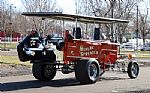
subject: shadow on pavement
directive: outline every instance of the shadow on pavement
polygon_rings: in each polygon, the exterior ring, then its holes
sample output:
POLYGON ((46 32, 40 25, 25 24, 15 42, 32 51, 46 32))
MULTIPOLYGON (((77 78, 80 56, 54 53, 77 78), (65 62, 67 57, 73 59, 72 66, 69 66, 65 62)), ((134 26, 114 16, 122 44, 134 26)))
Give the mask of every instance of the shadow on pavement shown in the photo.
MULTIPOLYGON (((50 81, 41 82, 43 81, 34 80, 28 81, 15 82, 1 83, 0 86, 0 91, 2 92, 9 91, 20 90, 24 89, 37 88, 41 88, 46 86, 53 87, 61 87, 72 86, 76 86, 80 85, 80 86, 82 85, 78 82, 77 82, 76 78, 67 78, 63 79, 59 79, 50 81)), ((100 82, 98 81, 111 80, 123 80, 126 78, 111 77, 102 77, 97 81, 100 82)))
POLYGON ((6 91, 20 90, 23 89, 38 88, 45 87, 43 86, 58 87, 73 86, 78 85, 81 83, 77 82, 75 78, 68 78, 66 79, 61 79, 49 81, 44 82, 36 80, 26 81, 16 82, 12 82, 4 83, 0 84, 0 90, 1 92, 6 91))

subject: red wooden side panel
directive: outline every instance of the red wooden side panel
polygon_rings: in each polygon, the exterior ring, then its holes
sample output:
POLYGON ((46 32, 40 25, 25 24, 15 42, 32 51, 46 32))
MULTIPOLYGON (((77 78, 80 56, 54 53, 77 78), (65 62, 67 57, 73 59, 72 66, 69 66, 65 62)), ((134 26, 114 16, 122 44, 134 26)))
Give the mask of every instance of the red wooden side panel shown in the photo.
POLYGON ((107 63, 105 64, 111 63, 111 64, 115 63, 115 62, 117 59, 117 45, 109 43, 99 42, 90 41, 84 40, 71 40, 73 41, 69 41, 65 44, 67 44, 66 47, 65 52, 67 52, 63 54, 65 54, 64 56, 64 60, 67 61, 77 61, 75 60, 79 59, 83 58, 81 59, 95 58, 101 63, 107 63))
POLYGON ((116 62, 117 58, 117 47, 118 45, 111 43, 102 43, 101 47, 102 47, 99 59, 102 64, 103 62, 107 64, 111 64, 109 63, 114 64, 116 62))
POLYGON ((73 42, 68 42, 67 53, 67 57, 83 58, 98 58, 98 56, 100 45, 97 43, 87 41, 81 40, 73 40, 73 42))

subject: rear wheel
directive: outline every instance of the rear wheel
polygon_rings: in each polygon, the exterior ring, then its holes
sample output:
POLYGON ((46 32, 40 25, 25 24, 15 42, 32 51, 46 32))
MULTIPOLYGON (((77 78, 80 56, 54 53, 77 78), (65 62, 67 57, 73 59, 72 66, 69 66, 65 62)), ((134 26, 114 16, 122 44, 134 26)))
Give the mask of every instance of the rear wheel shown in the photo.
POLYGON ((99 77, 99 70, 100 70, 98 61, 95 59, 92 59, 88 60, 80 60, 75 67, 75 74, 76 78, 80 83, 85 84, 95 83, 98 79, 99 77))
POLYGON ((137 63, 135 62, 129 62, 128 66, 128 70, 127 73, 128 71, 128 76, 133 79, 137 77, 138 77, 139 71, 139 67, 137 63))
POLYGON ((39 80, 42 81, 51 80, 55 77, 56 73, 56 67, 53 65, 47 64, 37 63, 33 63, 32 72, 34 77, 39 80))

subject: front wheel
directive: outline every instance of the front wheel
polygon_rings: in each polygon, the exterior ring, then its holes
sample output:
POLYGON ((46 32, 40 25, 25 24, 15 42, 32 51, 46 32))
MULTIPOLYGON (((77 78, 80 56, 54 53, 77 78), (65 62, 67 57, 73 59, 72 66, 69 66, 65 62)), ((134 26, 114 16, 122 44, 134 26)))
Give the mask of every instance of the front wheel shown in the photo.
POLYGON ((80 60, 75 67, 75 74, 77 81, 78 81, 82 84, 87 84, 94 83, 98 80, 99 76, 99 70, 100 70, 98 61, 95 59, 90 59, 88 60, 80 60))
POLYGON ((136 78, 137 76, 138 78, 139 71, 139 67, 137 63, 135 62, 129 62, 128 66, 128 70, 127 73, 128 71, 128 76, 132 79, 136 78))
POLYGON ((51 80, 55 77, 56 73, 56 67, 53 65, 47 64, 37 63, 33 63, 32 72, 34 77, 39 80, 42 81, 51 80))

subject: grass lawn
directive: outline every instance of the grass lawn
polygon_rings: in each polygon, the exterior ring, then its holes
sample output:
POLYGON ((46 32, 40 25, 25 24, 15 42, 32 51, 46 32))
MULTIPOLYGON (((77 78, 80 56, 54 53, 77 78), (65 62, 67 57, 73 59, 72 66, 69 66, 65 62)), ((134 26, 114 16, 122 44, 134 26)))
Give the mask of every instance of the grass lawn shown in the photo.
MULTIPOLYGON (((12 49, 16 49, 16 47, 18 43, 6 43, 6 48, 12 49)), ((4 48, 4 43, 0 43, 0 48, 4 48)))
POLYGON ((135 54, 137 58, 150 58, 150 51, 122 51, 120 52, 124 54, 125 52, 125 54, 132 53, 130 54, 135 54))
POLYGON ((26 65, 30 67, 31 67, 32 63, 31 65, 29 61, 27 62, 21 62, 18 57, 19 56, 5 56, 7 55, 4 56, 0 55, 0 63, 5 64, 18 64, 16 65, 21 64, 26 65))

